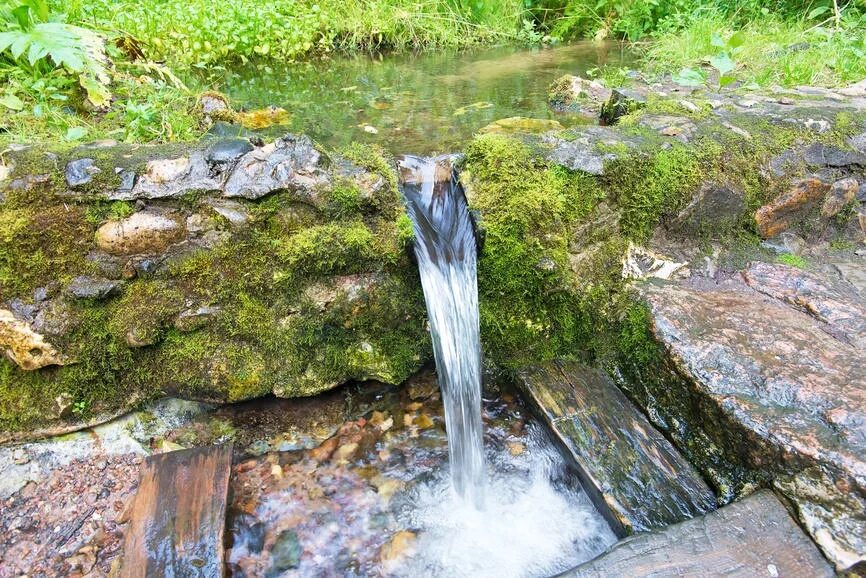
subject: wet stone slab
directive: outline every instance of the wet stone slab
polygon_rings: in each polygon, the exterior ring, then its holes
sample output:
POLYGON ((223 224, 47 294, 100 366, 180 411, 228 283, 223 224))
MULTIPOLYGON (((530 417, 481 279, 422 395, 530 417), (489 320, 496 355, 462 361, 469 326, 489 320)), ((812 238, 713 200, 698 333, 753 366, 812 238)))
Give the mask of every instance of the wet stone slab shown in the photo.
MULTIPOLYGON (((719 457, 717 464, 740 464, 777 489, 794 504, 800 521, 840 571, 866 562, 866 401, 866 301, 851 280, 866 271, 866 263, 852 261, 836 267, 826 266, 805 270, 778 264, 752 263, 739 275, 719 283, 697 281, 646 285, 642 291, 652 314, 654 335, 663 344, 674 370, 670 379, 648 387, 647 412, 667 429, 676 442, 689 449, 697 464, 708 455, 719 457), (696 400, 691 406, 668 404, 671 397, 696 400), (694 439, 707 440, 695 449, 694 439)), ((712 471, 712 461, 702 463, 712 471)))
POLYGON ((519 383, 525 394, 554 433, 560 439, 576 461, 584 477, 584 485, 609 511, 613 523, 625 534, 662 527, 712 510, 715 506, 715 496, 696 471, 646 419, 602 372, 573 362, 558 361, 543 366, 528 368, 520 372, 519 383))
POLYGON ((798 527, 772 492, 765 490, 703 516, 680 523, 661 530, 629 537, 619 542, 604 555, 571 571, 561 574, 559 578, 624 578, 647 577, 659 578, 691 576, 724 576, 730 578, 832 578, 835 574, 817 548, 798 527))

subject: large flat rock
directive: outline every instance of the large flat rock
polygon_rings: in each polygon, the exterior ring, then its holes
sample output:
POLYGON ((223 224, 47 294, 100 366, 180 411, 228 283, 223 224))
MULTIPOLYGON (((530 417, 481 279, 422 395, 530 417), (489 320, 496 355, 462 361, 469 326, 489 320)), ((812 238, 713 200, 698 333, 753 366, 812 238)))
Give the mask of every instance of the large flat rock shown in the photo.
POLYGON ((585 488, 606 513, 620 535, 667 526, 715 508, 715 496, 695 470, 661 434, 647 420, 602 372, 573 362, 555 362, 542 366, 529 368, 520 372, 519 383, 538 412, 569 451, 580 468, 585 488))
POLYGON ((229 479, 231 471, 232 445, 223 445, 184 450, 150 456, 142 465, 140 485, 133 504, 125 537, 120 575, 126 578, 161 576, 216 578, 224 576, 224 538, 229 479))
POLYGON ((818 549, 798 527, 772 492, 764 490, 708 514, 656 531, 633 536, 622 540, 601 556, 560 576, 570 578, 638 578, 642 577, 665 578, 699 577, 786 578, 830 578, 835 574, 818 549))
MULTIPOLYGON (((702 437, 727 461, 740 463, 771 483, 796 505, 801 522, 840 570, 866 561, 866 344, 866 300, 834 267, 807 271, 777 264, 753 263, 740 276, 718 283, 697 280, 645 286, 644 296, 651 309, 655 335, 666 348, 677 377, 647 397, 647 409, 678 443, 689 446, 689 438, 702 437), (691 400, 689 407, 651 401, 664 395, 691 400)), ((848 278, 863 267, 863 262, 848 264, 848 278)))

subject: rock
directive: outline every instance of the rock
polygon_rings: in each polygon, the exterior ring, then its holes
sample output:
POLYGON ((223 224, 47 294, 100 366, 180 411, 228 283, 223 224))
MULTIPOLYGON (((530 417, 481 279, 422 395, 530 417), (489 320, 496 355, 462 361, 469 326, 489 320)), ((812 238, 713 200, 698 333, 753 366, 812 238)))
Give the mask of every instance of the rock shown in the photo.
POLYGON ((119 174, 120 184, 117 190, 120 193, 131 193, 134 189, 137 179, 137 175, 132 170, 122 170, 119 174))
POLYGON ((182 332, 191 332, 199 329, 209 324, 221 311, 221 307, 207 306, 194 308, 185 310, 179 314, 174 323, 175 328, 182 332))
POLYGON ((647 285, 642 290, 651 311, 655 336, 665 347, 675 371, 669 378, 643 384, 646 409, 688 455, 724 487, 733 483, 724 470, 735 473, 741 467, 764 479, 772 479, 799 511, 800 520, 840 570, 866 558, 866 422, 866 375, 863 371, 863 351, 866 344, 866 300, 848 283, 787 266, 755 263, 739 277, 718 284, 690 283, 647 285), (693 400, 687 404, 674 401, 686 398, 693 400))
POLYGON ((75 278, 66 288, 66 294, 72 297, 80 299, 90 299, 99 300, 120 294, 121 282, 100 278, 80 276, 75 278))
POLYGON ((862 154, 866 154, 866 132, 865 132, 849 137, 848 141, 847 141, 850 146, 862 154))
POLYGON ((219 140, 210 145, 205 152, 205 159, 210 164, 233 163, 246 154, 252 151, 254 148, 248 139, 237 138, 219 140))
POLYGON ((29 463, 31 458, 27 452, 22 448, 17 448, 13 451, 12 456, 13 462, 18 465, 23 465, 29 463))
POLYGON ((665 438, 646 419, 602 372, 571 362, 554 362, 543 366, 528 368, 518 372, 518 385, 557 438, 561 440, 579 467, 584 488, 619 534, 639 532, 662 527, 708 511, 715 507, 715 496, 698 474, 665 438))
POLYGON ((245 205, 238 202, 229 200, 213 200, 210 204, 214 211, 235 226, 241 226, 247 223, 250 218, 250 214, 245 205))
POLYGON ((270 560, 271 564, 266 574, 267 577, 275 577, 290 569, 296 568, 300 565, 300 560, 303 549, 298 538, 297 533, 293 530, 289 529, 281 532, 277 537, 271 552, 270 560))
POLYGON ((865 79, 858 82, 837 90, 838 93, 846 96, 857 97, 866 97, 866 79, 865 79))
POLYGON ((651 115, 647 114, 640 119, 639 124, 647 127, 658 132, 664 136, 674 137, 684 142, 689 142, 697 129, 696 124, 690 119, 685 117, 666 115, 651 115))
POLYGON ((7 357, 23 370, 33 370, 52 365, 64 365, 68 361, 55 347, 46 341, 42 335, 32 330, 29 324, 16 318, 10 310, 0 308, 0 346, 4 351, 7 357))
POLYGON ((866 302, 855 286, 845 281, 784 265, 757 262, 750 265, 743 273, 743 278, 746 284, 756 290, 803 312, 826 324, 825 332, 852 345, 857 348, 866 350, 866 302))
POLYGON ((847 151, 831 145, 827 145, 820 143, 814 143, 805 149, 803 157, 807 165, 815 167, 848 167, 853 165, 860 166, 866 166, 866 155, 859 152, 851 151, 847 151))
POLYGON ((234 113, 234 120, 240 123, 245 129, 259 130, 278 125, 287 124, 290 119, 289 112, 282 108, 271 105, 262 109, 234 113))
POLYGON ((257 199, 277 190, 286 190, 302 193, 305 198, 313 199, 315 188, 326 180, 320 165, 320 154, 314 147, 309 137, 288 135, 272 143, 247 153, 240 159, 225 185, 224 192, 225 197, 242 197, 250 199, 257 199))
POLYGON ((207 162, 204 151, 194 150, 187 156, 165 159, 148 160, 144 174, 140 175, 131 191, 116 190, 108 196, 110 200, 156 199, 177 197, 189 192, 221 191, 227 177, 228 163, 212 165, 207 162))
POLYGON ((755 218, 759 234, 765 239, 778 235, 806 217, 815 206, 822 201, 830 189, 829 185, 816 178, 808 178, 796 182, 792 188, 776 197, 773 201, 757 210, 755 218))
POLYGON ((833 183, 830 190, 825 199, 821 209, 821 213, 822 217, 829 218, 834 216, 841 212, 845 207, 855 200, 859 187, 858 181, 849 177, 833 183))
POLYGON ((564 128, 559 122, 555 120, 518 117, 511 117, 497 120, 487 125, 479 130, 480 134, 494 133, 497 134, 513 134, 540 133, 555 130, 560 130, 564 128))
POLYGON ((790 517, 784 507, 770 491, 764 490, 704 516, 682 522, 658 531, 641 534, 621 540, 601 556, 559 576, 563 578, 628 578, 637 577, 672 578, 686 576, 723 576, 731 578, 780 577, 833 578, 835 574, 815 546, 790 517))
POLYGON ((646 106, 647 100, 645 95, 640 91, 621 88, 615 88, 612 92, 610 97, 601 109, 601 119, 603 123, 608 125, 615 124, 621 117, 646 106))
POLYGON ((762 241, 761 246, 778 254, 784 254, 801 255, 806 248, 806 241, 799 236, 789 231, 785 231, 775 237, 762 241))
POLYGON ((678 263, 656 254, 645 248, 629 243, 628 249, 623 258, 622 277, 626 279, 644 279, 648 278, 669 279, 680 269, 686 266, 686 263, 678 263))
POLYGON ((609 127, 586 127, 578 131, 567 131, 573 134, 547 133, 541 137, 541 143, 547 151, 546 158, 552 162, 572 170, 580 171, 599 176, 604 174, 605 163, 615 160, 621 156, 637 148, 641 141, 638 137, 620 134, 609 127))
POLYGON ((143 210, 119 221, 110 221, 102 225, 96 232, 96 244, 101 250, 114 255, 124 255, 158 253, 165 250, 170 245, 183 239, 185 235, 185 230, 182 224, 173 218, 162 213, 149 210, 143 210))
POLYGON ((859 188, 856 197, 858 201, 862 203, 866 203, 866 182, 864 182, 859 188))
POLYGON ((56 416, 60 418, 67 418, 72 414, 72 410, 74 406, 74 399, 69 393, 62 393, 55 398, 54 408, 56 416))
POLYGON ((382 546, 380 553, 380 561, 387 572, 390 572, 397 568, 401 560, 410 555, 415 546, 416 538, 415 533, 406 530, 402 530, 395 533, 387 543, 382 546))
POLYGON ((708 234, 723 234, 729 232, 736 223, 740 221, 747 209, 744 192, 727 183, 704 182, 686 207, 685 206, 667 228, 678 235, 687 235, 700 236, 708 234))
POLYGON ((100 169, 94 164, 94 160, 90 158, 82 158, 70 162, 66 165, 65 172, 66 183, 71 187, 77 187, 91 182, 93 175, 99 173, 100 169))
POLYGON ((866 240, 866 211, 862 208, 858 210, 858 220, 864 239, 862 240, 866 240))
POLYGON ((611 96, 611 91, 599 82, 585 79, 572 75, 564 75, 553 82, 550 86, 548 96, 548 103, 554 110, 562 112, 587 112, 598 113, 603 105, 611 96))

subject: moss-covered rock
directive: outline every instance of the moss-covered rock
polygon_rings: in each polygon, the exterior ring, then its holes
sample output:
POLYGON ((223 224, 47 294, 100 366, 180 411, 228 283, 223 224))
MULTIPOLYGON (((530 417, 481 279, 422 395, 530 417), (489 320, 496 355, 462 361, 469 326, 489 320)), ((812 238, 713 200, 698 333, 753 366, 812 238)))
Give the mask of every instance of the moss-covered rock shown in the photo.
POLYGON ((243 156, 217 158, 208 181, 200 179, 192 163, 156 182, 154 168, 164 159, 186 158, 210 164, 206 144, 187 150, 146 146, 130 165, 129 148, 62 151, 48 155, 32 149, 14 154, 14 169, 5 182, 0 212, 0 299, 17 325, 49 341, 66 364, 26 371, 10 359, 0 359, 0 431, 35 429, 55 422, 86 420, 168 392, 205 400, 236 401, 271 393, 286 396, 311 395, 352 379, 374 378, 393 383, 401 382, 430 358, 422 291, 409 252, 406 224, 392 163, 378 150, 355 146, 344 153, 302 150, 316 179, 299 182, 281 176, 305 140, 283 140, 294 145, 257 148, 264 186, 254 190, 274 189, 259 200, 226 200, 224 188, 243 156), (100 170, 80 189, 69 191, 62 172, 67 163, 86 154, 100 170), (65 288, 83 275, 104 279, 118 289, 100 299, 77 298, 65 288), (124 183, 98 178, 122 168, 154 182, 122 193, 129 201, 113 201, 124 183), (207 183, 205 190, 186 190, 185 183, 207 183))

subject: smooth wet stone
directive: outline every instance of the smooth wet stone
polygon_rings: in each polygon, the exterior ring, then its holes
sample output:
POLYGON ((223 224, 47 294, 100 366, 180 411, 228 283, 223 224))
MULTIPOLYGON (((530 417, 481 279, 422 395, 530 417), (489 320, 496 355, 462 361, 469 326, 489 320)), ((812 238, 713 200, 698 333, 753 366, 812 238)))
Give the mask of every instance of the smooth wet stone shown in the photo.
POLYGON ((602 372, 573 362, 560 361, 521 370, 518 381, 528 400, 571 454, 581 471, 584 486, 599 507, 607 510, 609 518, 621 535, 663 527, 712 510, 715 506, 715 496, 694 469, 602 372))
POLYGON ((292 530, 285 530, 277 536, 276 541, 271 551, 271 564, 268 570, 265 574, 266 578, 274 578, 281 575, 285 571, 298 567, 303 549, 299 542, 297 533, 292 530))
POLYGON ((209 146, 205 153, 205 157, 208 163, 214 164, 219 163, 232 163, 255 148, 253 146, 248 139, 239 138, 219 140, 209 146))
POLYGON ((94 164, 94 160, 90 158, 82 158, 70 162, 66 165, 65 172, 65 177, 67 184, 71 187, 75 187, 87 184, 91 181, 94 175, 100 172, 100 169, 94 164))
POLYGON ((107 279, 83 276, 75 277, 66 288, 66 293, 71 296, 78 299, 91 299, 98 300, 107 298, 119 294, 121 289, 121 284, 120 282, 107 279))
POLYGON ((96 244, 101 250, 114 255, 124 255, 158 253, 164 250, 169 246, 185 237, 185 229, 181 223, 167 214, 149 210, 137 212, 126 218, 119 221, 110 221, 102 225, 96 232, 96 244))
MULTIPOLYGON (((782 265, 755 263, 738 276, 721 283, 691 282, 646 285, 641 289, 652 314, 654 334, 664 347, 676 372, 663 386, 665 391, 649 391, 646 410, 657 424, 661 424, 679 445, 689 447, 697 438, 706 440, 694 455, 715 477, 719 467, 737 464, 774 483, 795 506, 801 522, 840 570, 866 560, 866 372, 863 365, 866 342, 866 301, 853 285, 825 270, 812 272, 782 265), (695 400, 690 404, 672 405, 664 401, 671 398, 695 400)), ((862 272, 866 263, 853 260, 849 266, 862 272)))
POLYGON ((795 523, 772 492, 764 490, 710 513, 654 532, 635 535, 620 541, 603 555, 572 570, 561 574, 560 578, 680 578, 686 576, 724 576, 730 578, 832 578, 835 574, 816 547, 795 523))
POLYGON ((45 340, 44 336, 34 331, 28 323, 16 318, 10 310, 0 308, 0 350, 22 370, 33 370, 52 365, 63 365, 68 361, 53 345, 45 340))
POLYGON ((130 522, 125 534, 120 575, 132 578, 158 576, 186 576, 217 577, 223 575, 224 539, 232 449, 232 445, 210 446, 155 455, 147 458, 141 468, 141 481, 128 518, 130 522))
POLYGON ((225 170, 216 170, 207 162, 204 151, 194 149, 186 156, 164 159, 148 160, 144 174, 139 175, 131 191, 122 188, 112 192, 107 198, 114 200, 157 199, 178 197, 190 192, 215 191, 221 190, 227 177, 225 170))
POLYGON ((511 117, 497 120, 487 125, 479 130, 480 134, 494 133, 495 134, 515 134, 540 133, 555 130, 560 130, 564 128, 559 122, 555 120, 520 117, 511 117))

